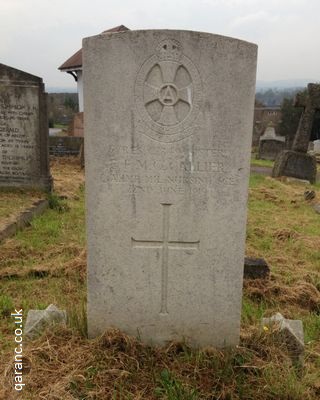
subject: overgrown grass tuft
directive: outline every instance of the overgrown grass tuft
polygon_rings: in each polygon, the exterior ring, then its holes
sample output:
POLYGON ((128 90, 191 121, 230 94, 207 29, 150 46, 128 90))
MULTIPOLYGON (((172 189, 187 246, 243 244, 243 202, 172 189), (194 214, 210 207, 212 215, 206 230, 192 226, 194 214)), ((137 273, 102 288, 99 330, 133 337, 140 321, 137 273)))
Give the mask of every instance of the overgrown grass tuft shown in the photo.
POLYGON ((174 376, 171 372, 165 369, 160 372, 158 379, 157 385, 155 389, 155 394, 160 398, 165 398, 169 400, 197 400, 199 397, 195 388, 190 388, 186 385, 184 385, 176 378, 174 376))

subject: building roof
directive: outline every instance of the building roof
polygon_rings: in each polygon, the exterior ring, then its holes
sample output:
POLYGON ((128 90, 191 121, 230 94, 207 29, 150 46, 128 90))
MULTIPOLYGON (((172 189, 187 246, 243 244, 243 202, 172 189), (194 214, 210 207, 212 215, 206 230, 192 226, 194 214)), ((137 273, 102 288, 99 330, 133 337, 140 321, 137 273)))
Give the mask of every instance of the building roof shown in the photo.
POLYGON ((65 70, 74 70, 81 69, 82 67, 82 49, 80 49, 62 64, 58 69, 62 71, 65 70))
MULTIPOLYGON (((63 63, 58 69, 61 71, 69 71, 82 69, 82 49, 80 49, 63 63)), ((121 32, 129 30, 130 29, 124 26, 125 25, 122 25, 103 31, 102 34, 106 34, 110 33, 121 32)))

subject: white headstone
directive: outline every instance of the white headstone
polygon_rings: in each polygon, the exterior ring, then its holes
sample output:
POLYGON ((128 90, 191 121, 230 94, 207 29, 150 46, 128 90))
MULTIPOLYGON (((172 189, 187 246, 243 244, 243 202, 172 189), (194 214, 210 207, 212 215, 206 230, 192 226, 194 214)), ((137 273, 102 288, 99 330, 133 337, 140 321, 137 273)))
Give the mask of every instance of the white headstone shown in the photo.
POLYGON ((285 142, 285 137, 283 136, 277 136, 275 130, 274 126, 268 126, 265 131, 263 135, 260 137, 260 141, 267 140, 276 140, 280 142, 285 142))
POLYGON ((320 140, 316 140, 313 142, 314 146, 313 151, 318 154, 320 154, 320 140))
POLYGON ((266 139, 272 139, 276 137, 275 129, 274 126, 268 126, 265 131, 263 135, 259 138, 261 139, 263 138, 266 139))
POLYGON ((158 31, 150 30, 101 35, 85 39, 83 44, 87 217, 88 247, 88 328, 90 337, 100 334, 110 327, 116 327, 149 343, 164 343, 169 340, 186 338, 194 346, 216 345, 220 347, 238 344, 240 321, 246 218, 246 209, 254 100, 257 46, 253 44, 226 37, 190 31, 158 31))

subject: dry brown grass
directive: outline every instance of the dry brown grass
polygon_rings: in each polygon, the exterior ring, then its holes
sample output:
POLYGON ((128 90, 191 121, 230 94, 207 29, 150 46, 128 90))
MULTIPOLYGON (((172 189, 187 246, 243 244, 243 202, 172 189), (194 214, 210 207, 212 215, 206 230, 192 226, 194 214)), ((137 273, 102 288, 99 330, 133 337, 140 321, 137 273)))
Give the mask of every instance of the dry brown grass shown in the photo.
MULTIPOLYGON (((278 379, 271 372, 276 364, 278 367, 278 378, 285 373, 290 374, 291 362, 285 350, 268 334, 261 335, 258 331, 253 329, 242 338, 242 347, 225 352, 210 347, 200 352, 192 350, 184 343, 171 343, 162 348, 148 346, 116 330, 110 330, 100 337, 90 341, 82 338, 69 329, 57 328, 53 331, 48 332, 40 339, 29 344, 25 352, 24 361, 26 388, 24 395, 26 399, 66 400, 85 399, 139 399, 152 400, 168 398, 182 400, 196 398, 201 400, 218 399, 224 400, 233 399, 299 399, 299 397, 288 397, 282 396, 274 397, 268 385, 272 379, 278 379), (171 385, 177 397, 167 397, 171 385), (191 397, 193 387, 198 397, 191 397), (165 393, 164 382, 168 384, 169 389, 165 393), (244 391, 247 391, 247 397, 243 397, 244 391)), ((7 358, 5 371, 1 378, 2 396, 9 400, 18 398, 9 383, 13 374, 12 360, 7 358)), ((304 394, 306 399, 310 398, 311 390, 304 394)), ((281 390, 274 381, 275 391, 281 390)), ((317 392, 317 388, 312 387, 312 391, 317 392)), ((298 384, 296 390, 301 390, 298 384)))
MULTIPOLYGON (((77 197, 77 192, 80 185, 84 183, 84 172, 81 168, 79 159, 75 157, 52 157, 51 162, 51 172, 54 178, 54 189, 57 194, 69 198, 77 197)), ((4 228, 9 222, 14 222, 20 213, 31 207, 35 202, 46 197, 46 194, 40 191, 30 190, 0 190, 0 230, 4 228)))
POLYGON ((20 213, 31 207, 35 202, 41 199, 45 198, 45 194, 41 192, 33 191, 19 191, 21 190, 8 191, 0 190, 0 232, 9 222, 14 222, 20 213))
POLYGON ((79 158, 75 157, 51 157, 50 162, 51 168, 51 172, 54 178, 54 189, 57 194, 68 198, 72 198, 79 197, 77 193, 80 185, 84 184, 84 171, 85 170, 81 169, 79 158))
MULTIPOLYGON (((86 251, 79 247, 73 247, 71 248, 74 253, 74 257, 70 260, 64 263, 60 264, 52 265, 52 261, 50 259, 53 254, 48 254, 49 260, 43 261, 42 265, 36 265, 29 268, 23 269, 15 267, 8 267, 0 269, 0 280, 11 279, 21 279, 31 277, 43 277, 47 276, 51 277, 55 277, 63 275, 68 277, 74 274, 81 278, 84 283, 86 276, 86 251)), ((59 253, 59 248, 55 247, 52 251, 56 257, 59 253)), ((19 258, 19 255, 15 254, 15 257, 19 258)), ((66 250, 65 247, 61 252, 66 250)), ((0 264, 1 262, 1 256, 0 258, 0 264)))
POLYGON ((299 281, 291 286, 282 284, 272 279, 270 280, 250 280, 244 282, 244 290, 247 297, 255 301, 265 301, 274 304, 276 303, 279 307, 284 306, 295 306, 295 311, 299 308, 303 311, 315 312, 320 314, 320 291, 311 283, 303 281, 299 281))

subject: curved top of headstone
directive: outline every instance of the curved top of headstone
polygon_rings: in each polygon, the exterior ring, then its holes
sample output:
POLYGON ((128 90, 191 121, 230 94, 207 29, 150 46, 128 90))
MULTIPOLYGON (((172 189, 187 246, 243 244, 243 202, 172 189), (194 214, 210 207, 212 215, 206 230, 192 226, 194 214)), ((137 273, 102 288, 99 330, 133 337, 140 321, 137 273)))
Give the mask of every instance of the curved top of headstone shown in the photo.
MULTIPOLYGON (((233 109, 233 115, 245 115, 245 111, 238 111, 244 104, 243 99, 254 91, 255 84, 257 45, 237 39, 209 33, 181 30, 138 30, 99 35, 83 39, 83 62, 84 82, 89 76, 102 77, 106 69, 113 71, 112 79, 117 79, 116 87, 118 88, 124 83, 123 74, 130 78, 121 90, 126 92, 134 101, 137 118, 146 128, 143 134, 156 141, 170 143, 180 141, 194 134, 198 120, 205 111, 205 96, 207 88, 212 85, 216 93, 211 106, 220 116, 224 115, 226 107, 233 109)), ((106 91, 103 97, 109 98, 111 79, 108 74, 104 85, 94 88, 95 84, 91 83, 91 90, 106 91)), ((89 107, 90 97, 84 88, 85 108, 89 107)), ((116 99, 113 95, 112 103, 123 102, 123 95, 116 99)), ((253 108, 252 104, 247 104, 248 112, 253 108)), ((231 124, 223 119, 221 124, 231 124)))
POLYGON ((31 83, 30 82, 39 84, 43 82, 41 78, 31 74, 4 64, 0 63, 0 80, 2 81, 6 81, 10 82, 15 81, 21 82, 20 81, 31 83))
POLYGON ((250 42, 240 39, 207 32, 187 30, 171 29, 146 29, 144 30, 131 30, 116 32, 110 32, 106 35, 102 33, 100 34, 84 38, 83 41, 100 38, 104 40, 109 40, 116 36, 120 37, 126 36, 130 36, 134 37, 138 35, 139 37, 141 34, 150 35, 157 35, 161 34, 176 35, 186 35, 197 36, 203 39, 213 37, 219 41, 230 42, 230 43, 235 42, 243 46, 247 46, 256 49, 259 47, 254 43, 250 42))
POLYGON ((285 142, 285 137, 276 135, 275 129, 273 124, 272 123, 268 125, 264 133, 260 138, 260 141, 266 141, 273 140, 281 142, 285 142))

